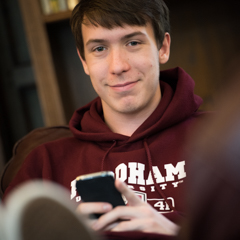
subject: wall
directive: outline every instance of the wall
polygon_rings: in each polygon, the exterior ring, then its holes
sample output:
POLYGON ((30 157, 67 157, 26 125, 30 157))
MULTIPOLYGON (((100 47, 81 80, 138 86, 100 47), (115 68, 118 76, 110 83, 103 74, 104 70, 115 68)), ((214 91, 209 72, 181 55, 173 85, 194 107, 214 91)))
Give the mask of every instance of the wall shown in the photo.
POLYGON ((167 5, 169 6, 171 23, 172 28, 171 33, 172 38, 171 55, 170 60, 163 69, 179 66, 183 68, 192 76, 196 83, 195 92, 204 99, 204 103, 201 109, 209 110, 213 109, 214 97, 218 92, 220 88, 226 84, 225 79, 229 72, 229 68, 236 57, 240 54, 239 47, 240 38, 239 17, 240 1, 228 0, 230 1, 218 0, 205 1, 207 0, 198 1, 180 0, 182 1, 166 0, 167 5))

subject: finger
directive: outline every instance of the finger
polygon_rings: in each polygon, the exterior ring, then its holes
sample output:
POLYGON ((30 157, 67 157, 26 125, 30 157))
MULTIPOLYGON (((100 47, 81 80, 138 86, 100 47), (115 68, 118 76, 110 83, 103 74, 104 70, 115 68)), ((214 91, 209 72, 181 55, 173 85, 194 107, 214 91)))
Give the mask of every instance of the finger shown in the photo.
POLYGON ((114 223, 121 221, 127 221, 130 219, 134 218, 138 218, 142 217, 141 210, 140 212, 139 208, 127 206, 119 206, 117 207, 105 214, 100 217, 96 223, 95 221, 94 227, 93 225, 94 230, 102 230, 104 229, 111 224, 114 223))
POLYGON ((126 184, 118 179, 115 180, 115 185, 119 192, 125 196, 128 201, 128 205, 134 206, 141 205, 143 203, 141 199, 130 189, 128 187, 126 184))
POLYGON ((77 208, 77 212, 84 215, 88 215, 96 213, 105 213, 111 210, 112 209, 112 205, 108 203, 94 202, 83 202, 79 204, 77 208))
POLYGON ((119 224, 119 222, 115 222, 111 224, 110 224, 101 230, 104 231, 110 231, 119 224))
POLYGON ((146 219, 139 218, 141 219, 135 219, 128 221, 122 221, 118 223, 118 224, 111 228, 111 231, 117 232, 126 231, 144 231, 143 226, 146 225, 146 219))
POLYGON ((168 235, 173 235, 171 236, 177 235, 177 234, 179 230, 179 226, 178 226, 172 222, 167 219, 165 220, 167 221, 159 221, 159 219, 153 218, 135 218, 128 221, 123 221, 118 224, 111 229, 111 231, 117 231, 115 232, 126 231, 136 231, 151 232, 168 235))

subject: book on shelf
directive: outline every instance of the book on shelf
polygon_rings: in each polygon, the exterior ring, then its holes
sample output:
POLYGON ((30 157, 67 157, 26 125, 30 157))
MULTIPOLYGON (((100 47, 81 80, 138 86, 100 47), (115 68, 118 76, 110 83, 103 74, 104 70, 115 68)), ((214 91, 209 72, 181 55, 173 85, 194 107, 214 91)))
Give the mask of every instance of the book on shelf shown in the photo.
POLYGON ((40 0, 42 10, 43 14, 47 15, 63 11, 69 10, 73 10, 74 7, 78 4, 79 0, 40 0))
POLYGON ((67 0, 68 9, 71 10, 73 10, 75 6, 79 3, 79 0, 67 0))

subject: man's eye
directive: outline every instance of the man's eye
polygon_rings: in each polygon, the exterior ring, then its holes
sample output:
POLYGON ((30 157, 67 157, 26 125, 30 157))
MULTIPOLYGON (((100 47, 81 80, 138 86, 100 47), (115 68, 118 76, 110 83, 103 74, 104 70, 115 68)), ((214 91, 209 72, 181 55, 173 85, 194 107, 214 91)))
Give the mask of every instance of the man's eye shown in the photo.
POLYGON ((96 52, 101 52, 101 51, 105 50, 105 48, 101 46, 99 47, 97 47, 92 50, 96 52))
POLYGON ((141 43, 138 42, 136 41, 132 41, 128 43, 130 46, 135 46, 141 43))

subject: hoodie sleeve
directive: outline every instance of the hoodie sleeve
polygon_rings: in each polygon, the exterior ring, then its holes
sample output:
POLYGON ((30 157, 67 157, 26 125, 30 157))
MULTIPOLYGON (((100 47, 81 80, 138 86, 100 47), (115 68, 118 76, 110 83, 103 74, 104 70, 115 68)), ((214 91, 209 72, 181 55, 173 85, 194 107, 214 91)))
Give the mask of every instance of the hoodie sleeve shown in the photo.
POLYGON ((31 152, 24 161, 20 169, 13 180, 12 181, 9 185, 4 193, 3 198, 4 200, 8 194, 15 188, 19 185, 25 182, 35 179, 44 179, 51 180, 52 177, 51 172, 51 167, 49 159, 49 155, 47 150, 43 144, 42 146, 38 147, 31 152))

